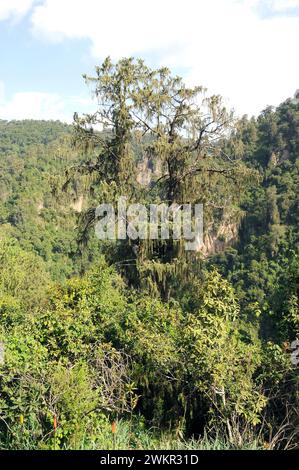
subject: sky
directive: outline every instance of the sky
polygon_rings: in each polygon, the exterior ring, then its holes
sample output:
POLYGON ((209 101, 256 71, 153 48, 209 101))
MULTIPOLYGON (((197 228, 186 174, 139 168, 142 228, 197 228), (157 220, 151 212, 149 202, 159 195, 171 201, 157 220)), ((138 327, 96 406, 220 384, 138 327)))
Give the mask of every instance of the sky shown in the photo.
POLYGON ((82 74, 92 75, 95 65, 99 65, 108 54, 115 60, 126 56, 142 57, 151 67, 167 66, 176 74, 182 76, 188 85, 203 85, 211 93, 222 94, 228 107, 234 109, 237 115, 256 115, 269 105, 276 106, 287 98, 292 96, 299 87, 299 0, 97 0, 0 0, 0 119, 58 119, 71 123, 73 113, 93 112, 96 108, 90 90, 83 81, 82 74))

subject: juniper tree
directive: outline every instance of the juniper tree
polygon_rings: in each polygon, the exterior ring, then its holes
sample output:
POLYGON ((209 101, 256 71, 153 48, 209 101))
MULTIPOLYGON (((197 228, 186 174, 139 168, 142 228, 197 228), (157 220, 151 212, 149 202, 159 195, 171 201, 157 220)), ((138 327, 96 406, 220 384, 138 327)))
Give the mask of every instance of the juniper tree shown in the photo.
MULTIPOLYGON (((123 59, 115 64, 108 57, 92 77, 84 76, 86 82, 92 86, 98 104, 96 113, 74 117, 75 141, 85 152, 93 153, 93 157, 72 170, 71 174, 86 174, 91 178, 93 190, 96 185, 105 195, 109 194, 110 202, 120 195, 125 195, 130 202, 164 202, 169 205, 201 202, 205 204, 206 222, 212 219, 211 212, 222 211, 233 204, 238 194, 236 187, 246 173, 243 166, 233 153, 229 155, 225 152, 223 143, 232 131, 234 122, 232 113, 227 110, 220 95, 207 96, 207 90, 200 86, 189 88, 179 76, 173 76, 168 68, 151 69, 141 60, 123 59), (145 191, 137 182, 137 148, 161 169, 145 191)), ((176 241, 139 240, 134 263, 140 278, 151 279, 152 287, 156 285, 169 298, 168 278, 191 271, 187 264, 187 255, 182 248, 181 240, 176 241)), ((94 221, 94 209, 90 208, 83 219, 83 226, 86 230, 94 221)), ((123 256, 128 257, 128 251, 122 244, 123 256)))

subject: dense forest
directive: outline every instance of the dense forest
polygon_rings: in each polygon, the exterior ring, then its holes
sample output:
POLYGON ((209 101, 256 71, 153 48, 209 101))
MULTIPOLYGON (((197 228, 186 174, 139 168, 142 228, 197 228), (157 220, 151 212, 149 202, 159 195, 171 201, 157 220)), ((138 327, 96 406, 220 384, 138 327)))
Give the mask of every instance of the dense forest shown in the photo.
POLYGON ((298 378, 299 346, 299 243, 299 93, 276 108, 268 107, 258 117, 237 119, 224 106, 220 96, 210 96, 201 86, 190 89, 166 68, 151 70, 141 60, 123 59, 114 65, 108 58, 87 81, 94 87, 99 106, 94 115, 74 116, 74 125, 69 125, 56 121, 0 121, 0 448, 8 449, 293 449, 299 446, 298 378), (102 202, 115 202, 124 194, 131 203, 204 204, 204 243, 195 251, 185 251, 182 240, 137 239, 100 240, 95 236, 96 208, 102 202))

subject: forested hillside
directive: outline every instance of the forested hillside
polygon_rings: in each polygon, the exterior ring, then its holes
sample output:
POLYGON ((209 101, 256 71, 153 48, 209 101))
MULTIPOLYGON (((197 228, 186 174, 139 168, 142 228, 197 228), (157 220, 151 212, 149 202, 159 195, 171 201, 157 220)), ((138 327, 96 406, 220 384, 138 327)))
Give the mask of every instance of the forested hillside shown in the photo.
POLYGON ((77 221, 76 215, 82 208, 81 198, 77 195, 78 187, 72 189, 65 195, 61 190, 58 197, 55 190, 61 187, 64 181, 66 170, 79 159, 78 153, 72 149, 71 142, 72 127, 59 122, 33 121, 0 121, 1 146, 0 181, 0 213, 1 229, 6 231, 18 240, 18 245, 26 251, 36 253, 44 262, 45 268, 53 280, 61 280, 81 271, 82 257, 78 252, 76 227, 77 221))
POLYGON ((75 117, 73 127, 54 121, 0 121, 0 340, 3 353, 0 362, 0 447, 8 449, 131 448, 250 448, 281 449, 298 448, 298 356, 292 347, 299 334, 299 265, 298 252, 299 230, 299 100, 291 97, 275 109, 269 107, 256 118, 235 120, 218 96, 206 97, 202 88, 189 89, 166 69, 150 70, 142 62, 123 59, 118 63, 104 62, 93 78, 96 94, 106 106, 93 116, 75 117), (204 244, 194 252, 183 251, 181 241, 137 240, 100 241, 94 235, 95 207, 105 201, 115 201, 124 194, 130 202, 204 203, 204 244), (111 432, 111 423, 116 423, 116 433, 111 432), (99 125, 108 127, 99 133, 99 125))

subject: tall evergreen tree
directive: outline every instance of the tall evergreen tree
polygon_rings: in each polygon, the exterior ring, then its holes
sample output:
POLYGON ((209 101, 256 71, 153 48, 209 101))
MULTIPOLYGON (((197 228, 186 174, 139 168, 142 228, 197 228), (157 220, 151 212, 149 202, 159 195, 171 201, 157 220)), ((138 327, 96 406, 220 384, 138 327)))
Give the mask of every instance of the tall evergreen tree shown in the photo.
MULTIPOLYGON (((206 203, 206 224, 212 219, 211 214, 215 208, 221 211, 226 210, 236 199, 239 192, 231 189, 243 179, 247 171, 235 154, 228 155, 224 150, 223 141, 234 128, 233 114, 226 109, 220 96, 207 96, 206 91, 203 87, 188 88, 180 77, 173 76, 167 68, 152 70, 141 60, 123 59, 114 65, 108 57, 102 65, 96 68, 96 77, 85 77, 87 82, 92 84, 98 101, 98 109, 93 115, 75 116, 75 141, 82 149, 94 152, 94 158, 73 169, 72 174, 87 174, 91 176, 93 188, 96 184, 107 189, 105 193, 114 201, 119 195, 126 196, 130 202, 163 202, 169 204, 206 203), (147 156, 159 166, 160 172, 146 192, 137 182, 136 173, 136 142, 147 156), (103 132, 95 132, 100 127, 103 132)), ((138 281, 147 280, 168 298, 170 281, 190 273, 190 260, 194 255, 187 254, 182 248, 182 240, 175 241, 139 240, 135 247, 138 281)), ((91 208, 83 221, 83 228, 87 230, 94 221, 95 210, 91 208)), ((128 254, 127 250, 122 249, 122 253, 128 254)))

